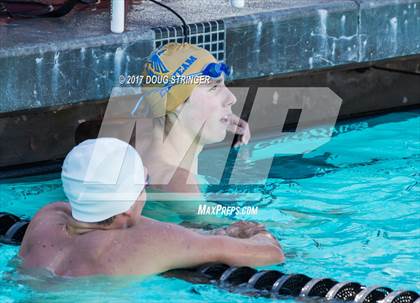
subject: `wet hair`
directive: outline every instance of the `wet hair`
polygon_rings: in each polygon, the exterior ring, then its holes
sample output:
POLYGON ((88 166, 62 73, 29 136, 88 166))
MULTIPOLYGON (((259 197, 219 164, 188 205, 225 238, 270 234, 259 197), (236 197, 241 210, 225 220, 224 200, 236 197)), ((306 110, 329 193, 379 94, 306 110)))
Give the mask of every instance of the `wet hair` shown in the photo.
POLYGON ((112 224, 114 221, 116 217, 116 216, 117 215, 113 216, 104 220, 94 223, 96 224, 104 226, 108 226, 112 224))

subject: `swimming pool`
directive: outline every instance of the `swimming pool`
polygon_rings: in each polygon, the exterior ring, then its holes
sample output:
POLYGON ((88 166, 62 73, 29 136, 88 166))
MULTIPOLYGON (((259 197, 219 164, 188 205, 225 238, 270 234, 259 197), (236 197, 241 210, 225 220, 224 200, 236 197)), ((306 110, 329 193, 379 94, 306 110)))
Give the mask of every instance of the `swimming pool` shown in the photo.
MULTIPOLYGON (((367 285, 377 284, 397 289, 419 290, 420 222, 419 184, 420 180, 420 111, 413 111, 383 115, 337 124, 332 140, 314 151, 303 156, 276 157, 267 182, 264 186, 255 187, 262 195, 261 201, 252 203, 260 208, 257 215, 237 216, 237 219, 248 219, 263 222, 280 238, 287 257, 286 264, 271 267, 282 271, 304 273, 313 277, 330 277, 339 281, 352 280, 367 285)), ((0 302, 119 302, 240 302, 255 301, 268 302, 263 298, 257 299, 227 292, 211 285, 194 285, 184 281, 156 276, 144 279, 136 278, 92 278, 70 279, 56 278, 43 273, 33 276, 15 272, 17 261, 14 257, 19 247, 2 245, 0 249, 0 302)), ((57 174, 0 183, 0 210, 30 217, 41 207, 50 202, 65 199, 57 174)), ((253 161, 246 162, 250 167, 263 159, 267 148, 282 144, 276 139, 266 139, 263 144, 257 145, 253 161)), ((304 140, 297 136, 294 140, 304 140)))

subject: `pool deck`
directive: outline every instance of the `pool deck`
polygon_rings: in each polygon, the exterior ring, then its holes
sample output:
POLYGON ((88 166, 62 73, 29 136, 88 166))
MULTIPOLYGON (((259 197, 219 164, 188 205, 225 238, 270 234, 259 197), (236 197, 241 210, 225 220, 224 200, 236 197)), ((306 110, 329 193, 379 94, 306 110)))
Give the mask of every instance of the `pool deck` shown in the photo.
MULTIPOLYGON (((207 45, 218 58, 225 61, 234 68, 233 79, 248 79, 266 76, 276 76, 290 73, 323 69, 355 63, 364 63, 393 58, 420 54, 420 0, 272 0, 268 1, 248 0, 245 8, 237 9, 230 6, 227 0, 206 1, 202 0, 171 0, 164 2, 182 15, 190 26, 192 42, 205 46, 207 34, 210 40, 207 45)), ((128 14, 127 29, 123 34, 114 34, 109 31, 109 15, 108 11, 96 12, 75 12, 58 19, 19 20, 0 27, 0 113, 52 106, 58 106, 86 101, 107 99, 113 87, 119 86, 119 76, 137 75, 141 72, 145 58, 158 44, 181 39, 180 21, 170 13, 150 1, 136 6, 128 14)))

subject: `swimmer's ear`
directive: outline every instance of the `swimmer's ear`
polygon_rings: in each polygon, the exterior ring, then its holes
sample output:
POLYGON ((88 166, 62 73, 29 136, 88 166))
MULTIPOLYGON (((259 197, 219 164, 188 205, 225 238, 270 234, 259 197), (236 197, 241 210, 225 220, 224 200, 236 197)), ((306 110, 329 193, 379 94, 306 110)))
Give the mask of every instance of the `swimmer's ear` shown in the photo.
POLYGON ((174 112, 175 113, 178 115, 179 115, 185 106, 185 105, 189 100, 190 98, 188 97, 184 102, 177 106, 174 112))
POLYGON ((184 107, 186 102, 190 100, 189 99, 188 97, 184 102, 177 106, 175 110, 172 112, 176 118, 177 119, 178 119, 180 114, 182 111, 184 107))
POLYGON ((118 225, 125 224, 125 223, 130 221, 133 217, 134 219, 134 210, 130 209, 124 212, 119 214, 118 217, 119 218, 117 226, 118 225))
POLYGON ((117 215, 117 216, 121 216, 121 217, 126 219, 133 216, 133 207, 129 207, 131 208, 126 211, 117 215))

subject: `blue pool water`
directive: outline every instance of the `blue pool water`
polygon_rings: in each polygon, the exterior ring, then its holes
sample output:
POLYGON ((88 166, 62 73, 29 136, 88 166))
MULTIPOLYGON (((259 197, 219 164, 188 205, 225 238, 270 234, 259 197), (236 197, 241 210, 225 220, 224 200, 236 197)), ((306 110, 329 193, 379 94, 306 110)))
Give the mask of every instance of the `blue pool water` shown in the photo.
MULTIPOLYGON (((378 284, 396 289, 410 289, 419 291, 420 287, 418 262, 420 258, 420 186, 420 112, 403 112, 357 120, 338 125, 330 142, 303 156, 277 156, 265 186, 254 187, 262 196, 261 201, 252 203, 260 208, 257 215, 240 216, 236 219, 248 219, 265 223, 272 232, 280 238, 287 257, 286 264, 272 267, 285 272, 299 272, 314 277, 331 277, 340 281, 351 280, 368 285, 378 284)), ((263 298, 255 299, 232 293, 207 285, 194 285, 183 281, 156 276, 143 279, 137 278, 96 278, 65 279, 52 277, 45 273, 26 275, 16 271, 18 247, 2 245, 0 249, 0 302, 165 302, 225 302, 270 301, 263 298)), ((57 174, 0 183, 0 210, 30 217, 46 203, 65 199, 57 174)), ((263 144, 257 144, 253 154, 254 160, 244 163, 252 167, 258 161, 262 161, 269 148, 281 148, 279 139, 266 139, 263 144)), ((297 135, 290 140, 306 140, 297 135)))

